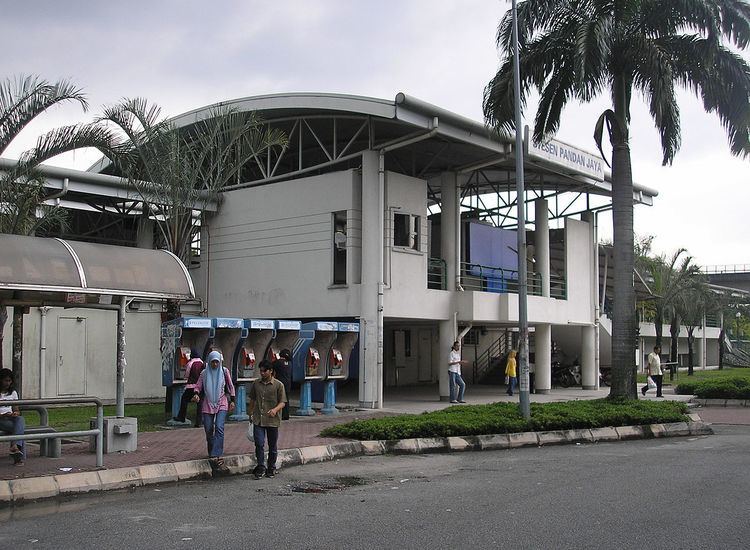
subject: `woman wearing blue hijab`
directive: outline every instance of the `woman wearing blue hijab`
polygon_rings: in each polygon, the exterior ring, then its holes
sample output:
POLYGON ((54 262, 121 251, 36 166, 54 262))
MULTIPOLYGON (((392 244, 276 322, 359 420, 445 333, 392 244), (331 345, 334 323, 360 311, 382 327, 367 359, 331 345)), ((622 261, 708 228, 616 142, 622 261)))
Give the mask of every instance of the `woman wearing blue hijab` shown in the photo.
POLYGON ((235 409, 235 391, 229 371, 222 364, 223 360, 220 351, 211 351, 207 358, 208 367, 203 370, 196 386, 196 395, 192 398, 195 403, 200 402, 200 394, 203 394, 201 410, 206 437, 209 457, 220 469, 224 468, 223 452, 224 442, 224 427, 227 414, 235 409))

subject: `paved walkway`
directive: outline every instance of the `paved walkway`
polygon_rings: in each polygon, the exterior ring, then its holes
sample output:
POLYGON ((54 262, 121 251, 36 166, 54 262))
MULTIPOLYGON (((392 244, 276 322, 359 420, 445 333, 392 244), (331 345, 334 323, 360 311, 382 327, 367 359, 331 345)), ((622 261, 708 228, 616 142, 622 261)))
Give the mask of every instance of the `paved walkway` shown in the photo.
MULTIPOLYGON (((342 410, 341 414, 334 416, 295 417, 281 425, 279 449, 331 444, 341 440, 321 437, 320 432, 324 427, 354 419, 408 413, 418 413, 442 409, 452 405, 438 400, 437 386, 422 386, 398 388, 388 388, 384 397, 385 408, 379 411, 357 409, 356 387, 351 385, 340 390, 338 403, 342 410)), ((104 467, 109 469, 205 458, 207 454, 203 428, 180 428, 138 434, 138 451, 104 455, 104 467)), ((34 477, 71 472, 95 470, 95 455, 88 451, 88 442, 63 443, 62 456, 58 459, 39 457, 37 444, 30 443, 28 456, 25 466, 13 467, 9 458, 0 464, 0 479, 10 479, 34 477)), ((227 423, 225 439, 225 455, 253 453, 253 445, 246 437, 248 422, 238 423, 227 423)), ((593 391, 569 388, 554 390, 548 395, 531 395, 532 402, 547 402, 602 398, 609 394, 609 388, 593 391)), ((518 396, 510 397, 505 394, 503 387, 491 386, 469 386, 467 390, 466 399, 469 404, 482 404, 503 401, 517 402, 518 396)), ((669 395, 664 391, 668 399, 686 400, 688 396, 669 395)))

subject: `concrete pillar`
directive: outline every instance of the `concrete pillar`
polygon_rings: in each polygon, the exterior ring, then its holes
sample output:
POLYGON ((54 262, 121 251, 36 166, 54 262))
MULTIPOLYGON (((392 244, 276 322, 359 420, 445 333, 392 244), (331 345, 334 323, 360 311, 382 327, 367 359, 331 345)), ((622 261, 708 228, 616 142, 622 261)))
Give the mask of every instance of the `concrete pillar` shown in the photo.
POLYGON ((583 390, 593 390, 598 389, 598 373, 596 368, 595 353, 595 326, 583 326, 581 329, 581 364, 582 384, 583 390))
POLYGON ((137 248, 154 249, 154 232, 155 222, 144 216, 138 220, 137 235, 137 248))
POLYGON ((535 393, 540 394, 549 394, 551 387, 551 348, 552 344, 551 335, 551 324, 535 324, 535 393))
POLYGON ((378 370, 379 357, 382 357, 382 327, 379 327, 378 302, 379 284, 382 278, 383 231, 382 233, 383 215, 381 184, 379 173, 379 154, 375 151, 365 151, 362 158, 362 243, 361 294, 360 315, 362 336, 364 341, 360 347, 359 402, 362 408, 377 408, 382 377, 378 370))
POLYGON ((535 271, 541 275, 541 296, 550 297, 550 259, 549 236, 549 224, 547 203, 546 199, 537 199, 535 202, 535 229, 534 234, 535 256, 535 271))
POLYGON ((705 369, 707 365, 706 346, 706 320, 704 315, 702 319, 701 333, 701 337, 698 341, 699 357, 699 365, 701 369, 705 369))
POLYGON ((457 226, 460 222, 457 212, 458 208, 456 174, 452 172, 443 172, 441 176, 441 254, 446 266, 446 290, 456 290, 456 282, 458 274, 457 267, 460 257, 458 253, 460 244, 457 238, 458 231, 457 226))
POLYGON ((440 401, 449 401, 449 387, 448 360, 451 348, 455 340, 454 325, 453 320, 439 321, 439 353, 436 363, 438 367, 438 376, 440 401))

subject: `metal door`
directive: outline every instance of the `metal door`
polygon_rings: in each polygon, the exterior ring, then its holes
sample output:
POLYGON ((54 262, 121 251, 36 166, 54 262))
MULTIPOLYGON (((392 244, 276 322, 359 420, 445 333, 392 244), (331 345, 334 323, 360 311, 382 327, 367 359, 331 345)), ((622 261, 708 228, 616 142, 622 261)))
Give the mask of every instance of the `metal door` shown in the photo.
POLYGON ((57 394, 61 396, 86 395, 86 319, 78 317, 74 318, 61 317, 58 322, 57 367, 57 394))
POLYGON ((419 329, 418 358, 418 378, 420 382, 432 381, 432 331, 428 329, 419 329))

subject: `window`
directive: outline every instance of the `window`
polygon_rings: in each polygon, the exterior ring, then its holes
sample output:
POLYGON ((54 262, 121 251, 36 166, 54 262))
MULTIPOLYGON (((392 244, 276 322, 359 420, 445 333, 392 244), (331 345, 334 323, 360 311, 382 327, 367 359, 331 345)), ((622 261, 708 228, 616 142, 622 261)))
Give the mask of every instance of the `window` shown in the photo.
POLYGON ((479 339, 480 329, 475 327, 469 330, 466 334, 463 339, 463 345, 479 345, 479 339))
POLYGON ((408 214, 394 213, 394 227, 393 238, 394 246, 408 248, 416 250, 420 250, 420 239, 421 217, 408 214))
POLYGON ((341 284, 347 284, 347 278, 346 274, 347 268, 347 210, 332 213, 332 226, 333 230, 332 241, 333 271, 332 281, 334 285, 341 284))

